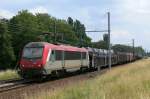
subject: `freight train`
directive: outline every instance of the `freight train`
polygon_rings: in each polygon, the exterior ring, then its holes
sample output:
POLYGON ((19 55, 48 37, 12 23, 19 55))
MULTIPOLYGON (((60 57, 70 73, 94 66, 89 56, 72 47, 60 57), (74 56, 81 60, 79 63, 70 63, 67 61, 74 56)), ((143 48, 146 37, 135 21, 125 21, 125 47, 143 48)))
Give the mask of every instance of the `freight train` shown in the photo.
MULTIPOLYGON (((64 72, 80 70, 82 71, 86 69, 87 70, 91 70, 108 66, 108 52, 107 50, 92 48, 89 47, 85 48, 80 48, 72 46, 66 45, 56 44, 52 44, 45 42, 31 42, 24 46, 19 63, 19 73, 23 78, 38 77, 42 78, 43 77, 50 75, 55 75, 60 74, 64 72)), ((126 63, 133 61, 137 58, 135 57, 134 57, 133 53, 129 53, 113 52, 113 50, 111 50, 111 59, 112 65, 114 65, 126 63)))

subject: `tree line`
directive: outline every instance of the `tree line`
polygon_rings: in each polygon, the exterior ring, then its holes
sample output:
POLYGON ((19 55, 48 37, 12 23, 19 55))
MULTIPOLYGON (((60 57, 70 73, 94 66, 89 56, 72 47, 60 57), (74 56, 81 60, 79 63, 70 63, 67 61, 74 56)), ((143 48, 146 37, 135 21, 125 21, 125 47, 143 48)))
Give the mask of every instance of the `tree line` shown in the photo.
MULTIPOLYGON (((96 42, 92 42, 90 37, 87 36, 86 33, 85 25, 83 24, 78 20, 74 20, 70 17, 67 18, 69 19, 63 20, 65 19, 60 19, 53 17, 46 13, 44 14, 38 13, 34 15, 26 10, 21 10, 23 11, 19 11, 17 15, 14 16, 10 19, 0 19, 0 65, 0 69, 13 68, 14 68, 20 56, 22 50, 25 44, 27 44, 29 42, 39 41, 43 41, 51 43, 61 43, 70 44, 70 45, 82 47, 82 46, 87 47, 87 46, 92 47, 107 49, 108 47, 108 39, 107 34, 104 34, 104 40, 103 40, 96 42)), ((117 49, 119 47, 118 45, 117 49)), ((116 48, 117 47, 113 48, 116 49, 116 48)), ((127 47, 122 47, 125 48, 127 47)))
POLYGON ((21 10, 23 11, 19 11, 18 14, 14 16, 10 19, 1 19, 0 22, 0 43, 1 41, 0 48, 0 68, 4 69, 7 68, 13 68, 19 58, 19 55, 25 44, 26 44, 29 42, 39 41, 43 41, 51 43, 65 43, 76 46, 86 46, 90 45, 91 41, 91 38, 86 35, 85 30, 85 26, 78 20, 74 20, 70 17, 69 16, 67 20, 59 19, 53 17, 46 13, 44 14, 38 13, 35 15, 34 15, 26 10, 21 10))
MULTIPOLYGON (((141 56, 145 55, 145 52, 143 48, 141 47, 143 46, 138 46, 133 48, 133 46, 126 45, 120 44, 114 44, 116 45, 111 45, 111 49, 112 48, 114 52, 128 52, 137 54, 141 56)), ((103 40, 101 40, 97 42, 93 42, 92 45, 93 47, 98 48, 104 49, 108 49, 109 45, 109 44, 108 40, 109 42, 108 34, 104 34, 103 36, 103 40)))

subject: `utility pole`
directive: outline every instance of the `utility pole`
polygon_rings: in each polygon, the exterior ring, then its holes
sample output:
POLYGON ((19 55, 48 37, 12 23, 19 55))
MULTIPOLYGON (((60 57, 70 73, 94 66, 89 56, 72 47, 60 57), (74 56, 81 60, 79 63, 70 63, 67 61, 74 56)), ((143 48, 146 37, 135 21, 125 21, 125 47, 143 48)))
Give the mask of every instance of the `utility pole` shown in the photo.
POLYGON ((56 18, 54 21, 54 43, 56 43, 56 35, 57 37, 56 32, 56 18))
POLYGON ((109 40, 108 38, 109 42, 108 40, 109 46, 108 50, 109 56, 109 69, 111 69, 111 45, 110 32, 110 12, 106 13, 108 14, 108 36, 109 40))
POLYGON ((64 40, 64 34, 63 32, 61 37, 62 43, 64 40))
POLYGON ((133 51, 133 58, 135 58, 135 56, 134 45, 135 41, 134 43, 134 39, 132 39, 132 43, 133 51))
POLYGON ((144 56, 147 56, 147 51, 145 47, 144 53, 145 51, 144 56))
POLYGON ((80 34, 80 47, 84 46, 83 45, 83 41, 82 34, 80 34))
POLYGON ((110 37, 111 39, 110 35, 110 31, 111 33, 110 28, 110 12, 107 13, 108 17, 108 29, 106 30, 95 30, 85 31, 88 32, 108 32, 108 43, 109 47, 108 48, 109 62, 109 69, 111 69, 111 42, 110 37))

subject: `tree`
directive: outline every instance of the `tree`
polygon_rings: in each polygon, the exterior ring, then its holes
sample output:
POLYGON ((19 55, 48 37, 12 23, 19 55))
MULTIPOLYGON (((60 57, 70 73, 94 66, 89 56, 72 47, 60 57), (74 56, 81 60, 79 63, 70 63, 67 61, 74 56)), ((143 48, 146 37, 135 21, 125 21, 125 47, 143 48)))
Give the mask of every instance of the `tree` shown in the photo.
POLYGON ((137 46, 139 47, 135 47, 134 50, 135 54, 139 55, 140 56, 144 56, 145 52, 146 53, 144 49, 143 50, 142 46, 137 46))
POLYGON ((54 24, 55 26, 54 22, 55 24, 55 18, 52 17, 46 13, 44 14, 39 13, 37 14, 36 15, 38 25, 38 29, 42 36, 42 40, 40 41, 50 42, 48 43, 53 43, 54 41, 54 37, 52 35, 54 34, 49 35, 45 35, 42 33, 50 33, 48 32, 54 33, 55 32, 54 28, 55 28, 54 24))
POLYGON ((107 49, 107 45, 105 41, 101 40, 97 42, 93 42, 92 44, 94 48, 105 49, 107 49))
POLYGON ((103 40, 97 41, 99 42, 94 42, 92 43, 94 47, 102 49, 108 49, 109 42, 108 41, 109 37, 108 39, 108 34, 104 34, 103 36, 103 40))
POLYGON ((79 40, 78 45, 82 46, 86 46, 91 45, 91 38, 88 37, 85 32, 85 28, 84 24, 83 24, 78 20, 77 20, 74 22, 73 29, 74 30, 77 37, 78 37, 78 42, 79 40))
POLYGON ((23 49, 24 45, 28 43, 29 42, 37 41, 37 37, 39 36, 40 32, 39 28, 38 27, 38 23, 37 19, 33 14, 28 12, 27 10, 22 10, 24 11, 20 11, 18 14, 18 15, 15 16, 11 19, 10 19, 8 24, 10 33, 12 36, 12 45, 14 49, 15 55, 17 56, 16 58, 18 59, 19 54, 22 49, 23 49))
POLYGON ((119 44, 115 44, 117 45, 112 46, 112 49, 116 52, 133 52, 133 48, 130 46, 123 45, 119 44))
POLYGON ((103 40, 106 42, 108 42, 108 34, 104 34, 103 36, 103 40))
POLYGON ((0 47, 0 69, 2 69, 11 68, 12 66, 11 65, 14 60, 15 62, 15 58, 12 46, 11 47, 11 42, 10 38, 11 38, 9 34, 8 35, 7 25, 4 23, 0 22, 0 42, 1 40, 0 47))
POLYGON ((54 25, 54 19, 49 15, 47 13, 43 14, 38 13, 37 15, 36 13, 36 16, 38 24, 38 28, 40 31, 41 32, 53 32, 54 30, 53 31, 54 25))
POLYGON ((21 10, 23 11, 19 11, 18 14, 9 20, 2 20, 5 21, 7 23, 9 32, 12 38, 11 40, 12 42, 12 46, 14 51, 15 57, 16 55, 16 60, 18 60, 20 55, 19 54, 22 50, 26 43, 27 44, 28 42, 41 41, 45 41, 50 43, 54 43, 56 37, 56 42, 62 43, 66 43, 72 45, 78 46, 81 45, 85 46, 89 46, 91 42, 91 38, 88 37, 85 32, 85 26, 78 20, 75 21, 75 23, 71 17, 70 18, 69 16, 67 20, 59 19, 53 17, 46 13, 44 14, 38 13, 35 15, 34 15, 26 10, 21 10))
POLYGON ((145 52, 143 48, 139 46, 140 47, 134 47, 134 50, 132 46, 123 45, 119 44, 117 44, 113 46, 112 49, 116 52, 128 52, 133 53, 133 51, 135 55, 139 55, 143 56, 145 52))
POLYGON ((73 19, 70 17, 68 17, 67 21, 69 25, 73 27, 73 19))

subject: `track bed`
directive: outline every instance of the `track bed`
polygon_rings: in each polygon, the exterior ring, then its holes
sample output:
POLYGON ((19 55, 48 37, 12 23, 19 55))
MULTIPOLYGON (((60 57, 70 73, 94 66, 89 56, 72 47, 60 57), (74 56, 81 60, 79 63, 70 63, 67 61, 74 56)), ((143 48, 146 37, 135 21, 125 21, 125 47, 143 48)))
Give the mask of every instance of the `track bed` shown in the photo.
MULTIPOLYGON (((95 78, 95 77, 105 73, 110 70, 107 68, 105 68, 100 71, 96 71, 83 73, 79 74, 74 72, 73 73, 69 73, 69 75, 65 77, 61 78, 54 78, 41 83, 33 82, 28 86, 16 88, 12 90, 8 90, 4 92, 0 93, 0 99, 24 99, 26 97, 27 99, 27 96, 37 94, 35 93, 46 91, 53 91, 60 88, 64 88, 70 85, 81 82, 82 81, 95 78)), ((116 66, 111 69, 113 69, 119 67, 117 66, 116 66)), ((118 65, 121 66, 125 66, 123 65, 118 65)))
POLYGON ((54 90, 60 88, 64 88, 66 86, 79 82, 84 80, 91 79, 95 77, 97 76, 95 75, 99 75, 106 72, 108 70, 103 70, 100 72, 96 71, 94 72, 90 72, 77 75, 73 74, 69 74, 71 75, 69 77, 54 79, 52 79, 48 81, 41 83, 34 83, 29 86, 17 88, 12 90, 8 90, 4 92, 0 93, 0 99, 25 99, 23 98, 29 95, 34 94, 38 92, 49 90, 53 91, 54 90))

